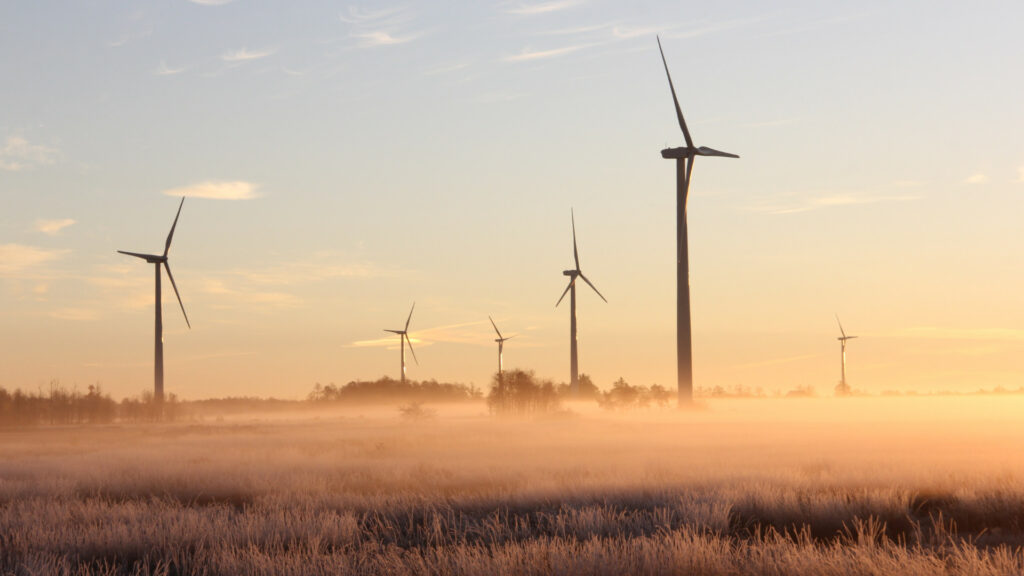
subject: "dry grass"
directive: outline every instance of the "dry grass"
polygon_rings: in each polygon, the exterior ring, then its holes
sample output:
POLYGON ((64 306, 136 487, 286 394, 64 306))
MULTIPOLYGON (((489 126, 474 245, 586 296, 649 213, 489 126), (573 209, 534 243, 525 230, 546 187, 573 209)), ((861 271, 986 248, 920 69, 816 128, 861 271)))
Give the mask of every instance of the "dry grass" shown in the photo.
POLYGON ((1024 428, 1016 423, 1024 402, 1015 398, 726 400, 689 413, 651 412, 629 417, 586 412, 561 420, 507 421, 488 418, 482 405, 440 409, 430 422, 410 422, 393 409, 378 413, 323 414, 318 420, 231 420, 213 425, 79 427, 0 432, 0 572, 18 574, 973 574, 1024 574, 1024 428))

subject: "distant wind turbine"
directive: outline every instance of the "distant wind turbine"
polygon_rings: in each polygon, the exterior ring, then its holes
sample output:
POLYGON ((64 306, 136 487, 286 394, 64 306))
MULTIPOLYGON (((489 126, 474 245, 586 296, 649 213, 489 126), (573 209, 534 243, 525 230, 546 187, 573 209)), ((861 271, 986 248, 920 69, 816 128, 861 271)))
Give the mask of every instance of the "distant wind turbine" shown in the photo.
POLYGON ((183 197, 169 233, 166 239, 165 248, 162 255, 144 254, 118 250, 119 253, 143 259, 147 262, 155 265, 155 350, 154 373, 154 400, 159 403, 163 401, 164 397, 163 341, 162 330, 161 268, 161 264, 166 271, 174 289, 187 325, 190 330, 190 324, 168 263, 168 254, 178 219, 184 201, 183 197))
POLYGON ((411 341, 408 335, 408 330, 412 314, 415 307, 415 302, 414 302, 411 309, 403 330, 395 330, 385 329, 386 332, 391 332, 400 336, 401 348, 401 382, 405 383, 406 377, 405 344, 408 341, 409 348, 417 365, 418 363, 411 341))
POLYGON ((846 354, 845 350, 847 340, 854 339, 858 336, 847 336, 841 324, 838 315, 835 316, 841 332, 841 336, 837 338, 841 344, 841 380, 837 389, 840 394, 849 394, 850 389, 846 381, 845 369, 846 361, 846 354))
POLYGON ((576 309, 576 293, 575 286, 577 277, 582 278, 595 292, 603 301, 608 302, 597 289, 582 272, 580 268, 574 222, 574 214, 571 210, 573 238, 573 246, 575 269, 563 271, 563 275, 570 277, 570 282, 556 304, 556 308, 564 298, 566 293, 570 293, 570 314, 571 320, 570 324, 571 376, 571 392, 573 397, 579 396, 578 356, 576 309))
POLYGON ((491 317, 488 317, 498 336, 498 338, 494 341, 498 343, 498 371, 499 381, 502 376, 503 370, 503 343, 515 336, 503 337, 502 335, 491 317))
POLYGON ((662 149, 661 154, 664 159, 676 159, 677 187, 677 353, 678 401, 680 405, 691 404, 693 399, 692 346, 688 263, 688 250, 686 205, 693 164, 696 156, 711 156, 735 158, 739 156, 705 147, 695 147, 685 121, 678 101, 660 42, 658 37, 659 48, 672 94, 679 125, 682 130, 686 143, 685 147, 662 149))

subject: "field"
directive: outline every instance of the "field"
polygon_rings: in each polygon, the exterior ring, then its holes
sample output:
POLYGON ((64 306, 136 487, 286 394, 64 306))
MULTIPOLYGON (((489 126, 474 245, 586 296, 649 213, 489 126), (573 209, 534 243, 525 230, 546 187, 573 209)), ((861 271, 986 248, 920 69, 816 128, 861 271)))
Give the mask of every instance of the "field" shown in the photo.
POLYGON ((433 419, 403 419, 395 407, 340 410, 313 414, 256 414, 190 423, 39 428, 0 431, 0 574, 854 574, 1024 574, 1024 399, 1017 396, 959 397, 717 400, 694 411, 656 410, 615 415, 580 406, 558 417, 525 420, 491 418, 482 404, 437 407, 433 419))

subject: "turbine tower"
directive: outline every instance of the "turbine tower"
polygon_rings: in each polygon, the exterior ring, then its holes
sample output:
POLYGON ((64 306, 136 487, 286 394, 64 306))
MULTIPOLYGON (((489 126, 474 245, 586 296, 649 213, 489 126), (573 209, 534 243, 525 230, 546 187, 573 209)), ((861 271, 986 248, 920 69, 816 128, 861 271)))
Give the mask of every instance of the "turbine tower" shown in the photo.
POLYGON ((184 201, 183 197, 171 228, 166 240, 165 249, 161 255, 136 253, 118 250, 119 253, 143 259, 147 262, 155 265, 155 342, 154 365, 154 398, 157 403, 162 403, 164 396, 163 343, 162 324, 161 273, 161 264, 166 271, 178 300, 187 325, 190 330, 190 324, 168 263, 168 254, 178 219, 184 201))
POLYGON ((573 245, 575 269, 563 271, 563 275, 570 277, 570 282, 556 304, 556 308, 564 298, 566 293, 570 293, 570 348, 571 354, 570 358, 571 372, 571 393, 574 398, 579 396, 578 359, 576 305, 576 293, 575 286, 577 277, 582 278, 595 292, 603 301, 608 302, 597 289, 582 272, 580 268, 574 223, 574 215, 571 210, 573 238, 573 245))
POLYGON ((857 336, 847 336, 844 331, 838 316, 836 315, 837 322, 841 332, 841 336, 837 338, 841 344, 841 379, 839 384, 837 387, 837 392, 841 395, 849 394, 850 389, 846 381, 845 367, 846 363, 846 354, 845 350, 847 340, 857 338, 857 336))
POLYGON ((678 101, 659 38, 658 43, 673 99, 678 122, 686 142, 686 147, 662 149, 661 154, 663 158, 676 160, 677 190, 677 361, 678 387, 678 402, 680 406, 691 404, 693 399, 692 346, 689 283, 686 205, 693 164, 696 156, 713 156, 735 158, 740 156, 704 147, 695 147, 685 121, 678 101))
POLYGON ((515 336, 503 337, 497 327, 492 318, 489 315, 489 319, 498 336, 498 338, 494 341, 498 343, 498 372, 499 380, 501 379, 503 371, 503 343, 515 336))
POLYGON ((403 330, 395 330, 385 329, 386 332, 391 332, 400 336, 401 348, 401 382, 404 383, 406 379, 405 343, 408 342, 410 351, 411 352, 416 363, 418 366, 418 361, 408 335, 408 330, 415 304, 414 302, 411 309, 403 330))

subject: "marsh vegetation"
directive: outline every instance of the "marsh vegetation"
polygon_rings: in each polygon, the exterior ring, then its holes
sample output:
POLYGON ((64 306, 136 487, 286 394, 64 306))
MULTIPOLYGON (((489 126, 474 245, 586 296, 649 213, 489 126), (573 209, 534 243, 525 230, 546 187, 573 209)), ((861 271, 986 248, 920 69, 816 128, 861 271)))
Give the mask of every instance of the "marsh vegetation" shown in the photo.
POLYGON ((0 574, 1001 574, 1024 573, 1024 428, 1018 424, 1024 398, 980 397, 717 400, 689 412, 650 409, 626 413, 569 405, 570 413, 520 418, 491 416, 485 401, 429 406, 431 418, 408 418, 394 406, 330 409, 285 417, 229 416, 221 422, 38 427, 0 431, 0 574))

